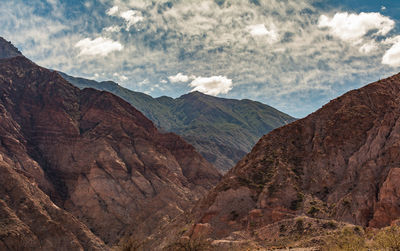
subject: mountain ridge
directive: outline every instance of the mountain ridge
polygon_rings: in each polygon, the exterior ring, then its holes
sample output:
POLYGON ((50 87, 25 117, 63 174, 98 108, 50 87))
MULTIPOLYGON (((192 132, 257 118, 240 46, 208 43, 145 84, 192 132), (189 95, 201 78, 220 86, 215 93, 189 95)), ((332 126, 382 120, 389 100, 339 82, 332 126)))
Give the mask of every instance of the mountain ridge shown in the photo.
POLYGON ((11 42, 4 39, 5 38, 0 37, 0 59, 3 58, 9 58, 18 56, 22 56, 22 54, 11 42))
POLYGON ((172 98, 165 96, 154 98, 146 94, 126 89, 113 82, 99 82, 70 76, 64 73, 59 73, 66 79, 80 88, 90 87, 109 91, 125 99, 151 119, 161 130, 174 132, 180 135, 193 145, 208 161, 212 163, 221 171, 225 172, 235 165, 251 148, 261 136, 273 129, 296 120, 295 119, 269 106, 256 101, 221 98, 208 95, 198 92, 192 92, 176 98, 172 98))
POLYGON ((292 235, 299 234, 292 239, 314 236, 319 232, 328 235, 342 224, 347 224, 352 228, 380 228, 398 223, 400 219, 400 165, 398 161, 400 154, 400 146, 398 142, 400 138, 400 73, 391 77, 369 84, 359 89, 350 91, 331 101, 315 112, 288 125, 275 129, 261 138, 250 152, 232 169, 227 173, 216 187, 210 191, 204 199, 195 206, 189 219, 189 229, 183 238, 210 238, 215 243, 223 243, 233 246, 248 239, 261 245, 279 245, 280 240, 289 242, 292 235))

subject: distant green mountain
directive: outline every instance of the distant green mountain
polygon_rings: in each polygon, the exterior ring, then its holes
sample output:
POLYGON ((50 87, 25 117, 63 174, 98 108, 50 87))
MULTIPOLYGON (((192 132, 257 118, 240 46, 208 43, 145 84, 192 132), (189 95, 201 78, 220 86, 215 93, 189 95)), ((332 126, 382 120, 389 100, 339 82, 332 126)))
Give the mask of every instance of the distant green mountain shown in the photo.
POLYGON ((99 82, 82 78, 76 78, 60 72, 61 76, 71 83, 80 88, 93 88, 110 92, 124 99, 153 121, 157 127, 163 130, 177 133, 194 146, 199 153, 224 173, 228 170, 249 151, 261 136, 276 128, 294 121, 294 118, 267 105, 246 99, 242 100, 228 99, 211 96, 198 92, 192 92, 175 99, 166 96, 154 98, 146 94, 129 90, 120 86, 116 83, 111 81, 99 82))

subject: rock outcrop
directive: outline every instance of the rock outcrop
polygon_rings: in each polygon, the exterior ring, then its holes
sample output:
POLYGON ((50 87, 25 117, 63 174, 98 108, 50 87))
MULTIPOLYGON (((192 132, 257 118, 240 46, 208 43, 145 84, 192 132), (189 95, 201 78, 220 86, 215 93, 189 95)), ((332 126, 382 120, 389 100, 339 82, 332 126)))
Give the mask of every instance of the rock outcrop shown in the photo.
POLYGON ((0 37, 0 59, 5 58, 9 58, 18 56, 22 56, 21 52, 10 42, 5 40, 4 38, 0 37))
POLYGON ((80 90, 61 78, 59 74, 38 66, 22 56, 0 60, 0 147, 2 175, 0 182, 0 201, 1 221, 8 226, 1 230, 0 245, 9 247, 26 233, 26 235, 15 248, 41 248, 63 247, 76 250, 81 247, 86 250, 104 247, 102 240, 108 245, 114 244, 124 235, 146 236, 159 225, 167 222, 191 206, 219 181, 221 175, 214 167, 196 152, 194 148, 174 133, 162 134, 156 128, 153 123, 128 103, 110 93, 90 89, 80 90))
POLYGON ((193 229, 195 235, 199 225, 209 237, 215 239, 232 237, 236 231, 245 231, 262 240, 263 236, 257 236, 257 231, 268 225, 294 218, 302 215, 318 219, 330 219, 367 227, 381 227, 389 225, 400 217, 400 74, 352 91, 332 101, 319 110, 305 118, 275 130, 261 138, 252 151, 239 162, 206 197, 195 210, 197 224, 193 229))

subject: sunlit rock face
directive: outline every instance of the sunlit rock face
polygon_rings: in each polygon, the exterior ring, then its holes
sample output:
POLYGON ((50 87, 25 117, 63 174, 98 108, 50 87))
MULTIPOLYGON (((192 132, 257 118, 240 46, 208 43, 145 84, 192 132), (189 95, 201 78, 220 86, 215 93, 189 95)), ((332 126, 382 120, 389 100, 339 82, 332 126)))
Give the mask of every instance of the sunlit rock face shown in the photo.
POLYGON ((237 164, 208 195, 196 209, 196 220, 202 227, 206 225, 209 236, 216 239, 231 236, 236 231, 244 231, 250 233, 270 224, 291 219, 301 215, 322 219, 331 219, 363 226, 378 227, 388 226, 400 217, 400 165, 399 161, 400 155, 400 75, 396 75, 350 92, 330 102, 319 110, 305 118, 275 130, 261 138, 252 151, 237 164))

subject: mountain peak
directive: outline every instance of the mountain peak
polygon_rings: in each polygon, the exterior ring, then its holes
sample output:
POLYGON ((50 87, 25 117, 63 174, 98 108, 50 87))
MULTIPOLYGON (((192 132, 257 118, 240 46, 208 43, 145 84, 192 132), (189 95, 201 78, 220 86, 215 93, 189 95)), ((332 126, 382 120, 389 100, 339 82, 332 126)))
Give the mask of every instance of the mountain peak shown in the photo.
POLYGON ((199 91, 193 91, 187 94, 196 95, 207 95, 199 91))
POLYGON ((198 91, 193 91, 191 92, 190 92, 186 94, 182 95, 183 96, 211 96, 198 91))
POLYGON ((0 38, 0 58, 9 58, 18 56, 22 56, 22 53, 10 42, 1 37, 0 38))
POLYGON ((193 91, 179 97, 178 99, 189 99, 193 98, 197 99, 201 98, 208 99, 224 99, 218 97, 206 94, 199 91, 193 91))

